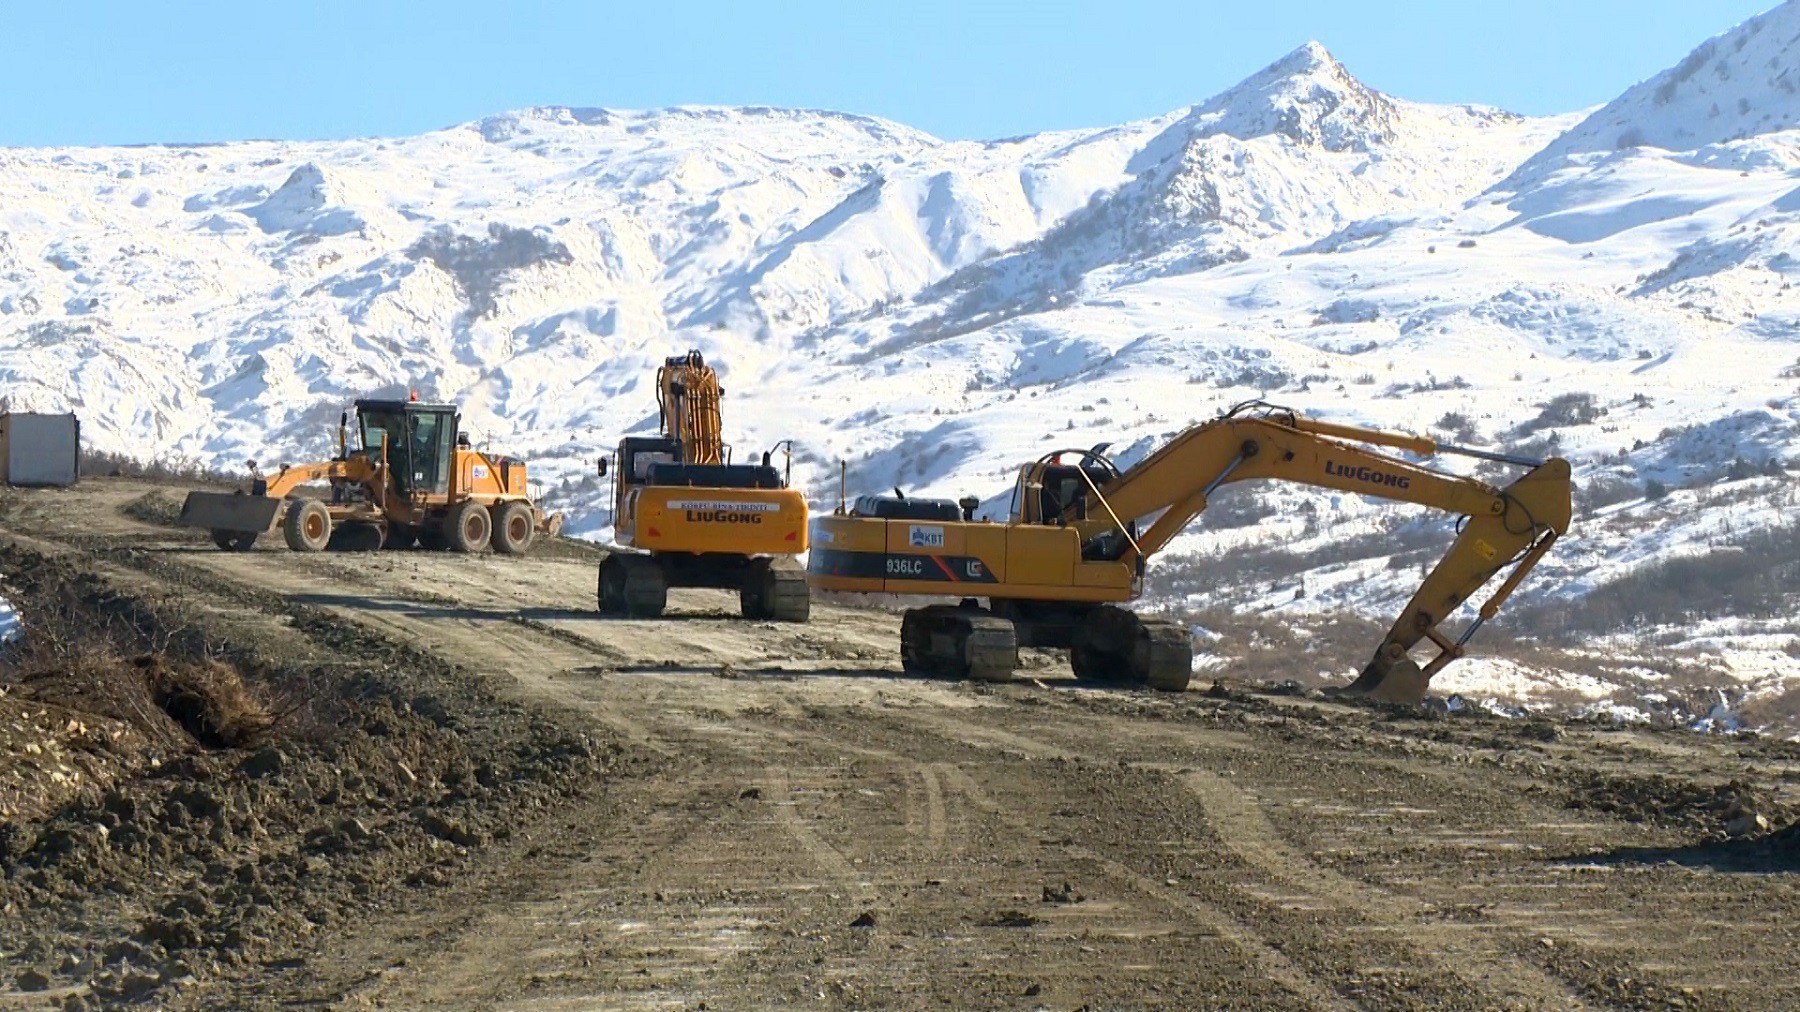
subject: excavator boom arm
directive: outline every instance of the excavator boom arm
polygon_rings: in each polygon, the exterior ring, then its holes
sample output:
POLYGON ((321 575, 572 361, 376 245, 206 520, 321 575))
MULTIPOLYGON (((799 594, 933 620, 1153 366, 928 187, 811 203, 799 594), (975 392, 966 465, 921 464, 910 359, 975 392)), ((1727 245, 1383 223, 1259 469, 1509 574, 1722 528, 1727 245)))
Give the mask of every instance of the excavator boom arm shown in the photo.
MULTIPOLYGON (((1084 545, 1117 531, 1140 562, 1163 547, 1207 506, 1209 495, 1225 483, 1256 479, 1287 481, 1426 506, 1466 518, 1455 541, 1418 588, 1352 690, 1398 701, 1418 701, 1430 676, 1461 655, 1469 636, 1495 613, 1568 526, 1573 512, 1570 465, 1560 458, 1542 462, 1504 489, 1377 452, 1369 446, 1395 447, 1426 457, 1441 449, 1427 438, 1314 421, 1283 410, 1259 415, 1235 413, 1191 429, 1111 481, 1090 488, 1102 507, 1077 518, 1068 510, 1063 518, 1078 528, 1084 545), (1514 570, 1481 610, 1480 617, 1455 640, 1441 626, 1462 603, 1509 566, 1514 570), (1412 664, 1409 650, 1428 638, 1436 644, 1440 654, 1422 668, 1412 664), (1132 528, 1141 521, 1149 526, 1134 537, 1132 528)), ((1491 459, 1518 460, 1479 453, 1491 459)))
POLYGON ((721 403, 723 394, 715 368, 706 364, 699 351, 690 351, 687 355, 670 357, 658 371, 657 379, 659 412, 664 436, 681 442, 684 462, 692 464, 724 464, 721 403))

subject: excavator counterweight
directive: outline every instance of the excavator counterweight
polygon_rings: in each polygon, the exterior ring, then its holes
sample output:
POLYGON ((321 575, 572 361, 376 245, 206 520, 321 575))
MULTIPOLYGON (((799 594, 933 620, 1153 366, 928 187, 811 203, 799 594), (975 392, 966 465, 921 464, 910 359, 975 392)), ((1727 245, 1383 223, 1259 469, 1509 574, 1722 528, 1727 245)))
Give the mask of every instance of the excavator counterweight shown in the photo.
POLYGON ((1286 409, 1254 401, 1182 433, 1134 466, 1121 470, 1098 449, 1055 451, 1020 469, 1006 523, 974 519, 972 501, 869 497, 813 524, 809 577, 815 587, 834 591, 958 597, 963 604, 914 609, 903 626, 902 658, 909 668, 990 678, 1010 678, 1013 664, 1001 658, 1021 645, 1067 648, 1076 675, 1179 690, 1187 685, 1193 652, 1185 629, 1116 607, 1139 596, 1147 561, 1205 509, 1211 496, 1226 483, 1259 479, 1291 482, 1422 505, 1463 517, 1459 535, 1416 592, 1360 677, 1342 691, 1400 702, 1419 703, 1432 676, 1463 653, 1470 636, 1495 614, 1571 522, 1571 470, 1563 459, 1539 461, 1443 445, 1424 437, 1317 421, 1286 409), (1531 468, 1504 488, 1383 453, 1378 448, 1401 449, 1421 459, 1449 452, 1531 468), (1471 624, 1453 638, 1443 625, 1469 597, 1507 570, 1511 570, 1471 624), (1410 652, 1429 639, 1437 654, 1420 665, 1410 652))

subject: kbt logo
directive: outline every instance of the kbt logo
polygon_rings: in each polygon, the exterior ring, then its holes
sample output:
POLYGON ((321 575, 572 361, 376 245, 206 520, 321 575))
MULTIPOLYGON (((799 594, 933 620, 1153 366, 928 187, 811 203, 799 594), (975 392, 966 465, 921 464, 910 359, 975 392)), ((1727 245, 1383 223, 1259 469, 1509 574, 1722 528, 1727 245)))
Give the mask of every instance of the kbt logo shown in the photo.
POLYGON ((946 541, 943 527, 911 525, 909 529, 909 546, 916 548, 944 548, 946 541))

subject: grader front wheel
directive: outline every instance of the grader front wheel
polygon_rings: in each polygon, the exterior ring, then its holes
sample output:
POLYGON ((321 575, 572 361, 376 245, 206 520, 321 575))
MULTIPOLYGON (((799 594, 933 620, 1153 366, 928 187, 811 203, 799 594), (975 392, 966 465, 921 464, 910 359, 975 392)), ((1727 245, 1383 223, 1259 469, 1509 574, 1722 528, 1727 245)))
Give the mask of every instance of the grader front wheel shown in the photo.
POLYGON ((290 506, 284 522, 284 537, 291 550, 305 552, 322 552, 329 546, 332 530, 331 514, 325 504, 317 500, 307 499, 294 501, 290 506))

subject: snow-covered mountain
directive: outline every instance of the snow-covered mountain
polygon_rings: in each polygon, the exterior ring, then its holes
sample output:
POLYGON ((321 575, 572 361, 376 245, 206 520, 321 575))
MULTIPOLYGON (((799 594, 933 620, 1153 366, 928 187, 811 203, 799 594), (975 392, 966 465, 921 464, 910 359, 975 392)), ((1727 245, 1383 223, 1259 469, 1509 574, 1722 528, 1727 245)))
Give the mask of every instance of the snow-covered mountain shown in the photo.
MULTIPOLYGON (((650 373, 661 357, 696 346, 725 371, 729 431, 744 454, 793 438, 797 472, 821 506, 836 502, 836 461, 849 461, 852 492, 890 487, 1003 501, 1014 465, 1054 446, 1111 441, 1127 459, 1235 402, 1259 396, 1333 418, 1571 456, 1584 484, 1576 528, 1513 607, 1520 629, 1583 644, 1586 670, 1619 668, 1584 697, 1646 708, 1658 691, 1642 652, 1674 650, 1729 683, 1732 707, 1800 678, 1792 586, 1781 609, 1747 603, 1744 583, 1695 588, 1686 612, 1643 599, 1695 560, 1755 557, 1768 583, 1794 563, 1745 546, 1791 522, 1800 401, 1800 5, 1792 1, 1702 46, 1693 56, 1589 115, 1528 119, 1490 108, 1421 105, 1373 91, 1314 43, 1213 98, 1145 122, 984 142, 946 142, 891 122, 827 112, 758 108, 528 109, 407 139, 0 151, 0 395, 15 408, 80 410, 90 440, 109 450, 221 462, 294 460, 329 449, 328 425, 350 397, 405 389, 461 403, 475 437, 528 456, 578 530, 603 536, 608 520, 591 462, 624 434, 654 425, 650 373)), ((1229 495, 1167 553, 1154 588, 1162 605, 1201 614, 1227 608, 1292 624, 1397 607, 1443 524, 1350 496, 1282 488, 1229 495)), ((1539 679, 1575 654, 1507 660, 1539 679)), ((1471 664, 1473 692, 1513 677, 1471 664)))

